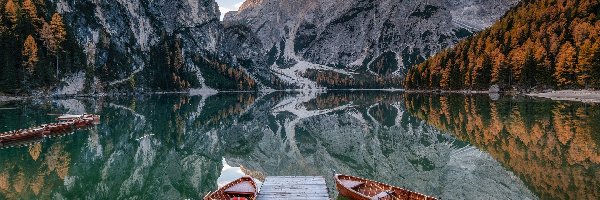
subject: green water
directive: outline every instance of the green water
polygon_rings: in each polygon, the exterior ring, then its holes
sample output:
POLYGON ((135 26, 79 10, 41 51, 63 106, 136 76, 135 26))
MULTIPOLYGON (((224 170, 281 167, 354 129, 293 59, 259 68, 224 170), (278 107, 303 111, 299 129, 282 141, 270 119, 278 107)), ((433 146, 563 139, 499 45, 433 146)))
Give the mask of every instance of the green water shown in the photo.
POLYGON ((323 94, 277 93, 266 95, 250 93, 227 93, 210 96, 158 95, 154 96, 14 102, 0 103, 0 132, 52 122, 58 113, 93 113, 101 115, 101 124, 88 130, 81 130, 66 136, 33 141, 21 147, 6 146, 0 150, 0 199, 199 199, 219 185, 244 173, 261 180, 266 176, 291 175, 325 176, 333 198, 336 194, 331 178, 332 171, 374 179, 445 199, 600 199, 600 105, 553 101, 507 96, 493 101, 486 95, 475 96, 410 94, 386 92, 332 92, 323 94))

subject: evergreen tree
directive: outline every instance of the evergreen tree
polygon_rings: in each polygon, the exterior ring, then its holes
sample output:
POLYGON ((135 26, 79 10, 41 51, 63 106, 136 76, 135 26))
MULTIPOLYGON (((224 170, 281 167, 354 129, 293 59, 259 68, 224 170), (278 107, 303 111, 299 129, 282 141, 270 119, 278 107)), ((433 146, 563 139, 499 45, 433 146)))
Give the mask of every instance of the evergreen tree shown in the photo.
POLYGON ((27 72, 31 74, 35 71, 36 65, 39 60, 38 55, 38 48, 36 43, 34 39, 30 34, 25 41, 24 45, 23 46, 22 56, 24 59, 22 63, 23 67, 25 68, 27 72))
POLYGON ((496 49, 492 55, 494 55, 494 59, 491 79, 493 84, 497 84, 501 87, 504 87, 509 84, 509 78, 510 72, 508 68, 508 66, 505 55, 498 49, 496 49))
POLYGON ((11 24, 12 26, 16 25, 17 21, 17 9, 13 1, 14 0, 8 0, 5 6, 4 12, 7 19, 11 24))
POLYGON ((526 54, 521 73, 520 79, 520 83, 522 88, 528 88, 532 87, 536 85, 536 81, 535 77, 536 73, 536 62, 534 56, 530 50, 526 54))
POLYGON ((66 39, 67 32, 61 16, 57 13, 54 13, 51 19, 50 26, 52 31, 53 37, 57 46, 55 50, 58 51, 61 47, 61 45, 66 39))
POLYGON ((490 78, 492 67, 492 62, 490 58, 487 54, 484 54, 479 57, 472 73, 473 79, 473 84, 475 89, 486 89, 490 84, 490 78))
POLYGON ((40 21, 40 17, 39 19, 37 12, 37 9, 35 5, 32 1, 33 0, 24 0, 22 8, 27 17, 27 19, 31 20, 31 23, 35 25, 40 21))
POLYGON ((590 83, 592 66, 594 64, 593 61, 593 57, 592 46, 590 42, 586 41, 580 48, 580 49, 578 57, 578 62, 576 67, 577 83, 581 86, 585 88, 588 88, 590 83))
POLYGON ((575 71, 576 65, 576 49, 572 46, 570 42, 568 42, 562 45, 557 56, 556 61, 556 70, 554 74, 555 78, 557 81, 558 85, 563 87, 566 86, 571 86, 575 83, 576 75, 575 71))
POLYGON ((42 27, 41 36, 44 41, 44 43, 49 52, 55 56, 56 60, 56 78, 58 78, 59 72, 59 54, 62 49, 62 45, 66 39, 66 31, 65 26, 63 23, 62 18, 58 13, 54 13, 51 19, 50 25, 44 22, 42 27))
POLYGON ((592 86, 597 89, 600 89, 600 42, 595 42, 590 49, 590 54, 591 60, 590 58, 591 68, 590 66, 591 82, 592 86))
POLYGON ((56 45, 52 31, 52 30, 49 24, 45 22, 44 22, 42 26, 42 28, 40 32, 40 37, 43 41, 45 47, 50 51, 52 51, 52 49, 56 49, 56 45))
POLYGON ((552 62, 548 56, 547 50, 542 46, 541 42, 537 41, 535 46, 534 55, 536 65, 535 74, 535 80, 538 85, 547 86, 551 86, 552 84, 553 77, 552 76, 554 70, 552 64, 552 62))

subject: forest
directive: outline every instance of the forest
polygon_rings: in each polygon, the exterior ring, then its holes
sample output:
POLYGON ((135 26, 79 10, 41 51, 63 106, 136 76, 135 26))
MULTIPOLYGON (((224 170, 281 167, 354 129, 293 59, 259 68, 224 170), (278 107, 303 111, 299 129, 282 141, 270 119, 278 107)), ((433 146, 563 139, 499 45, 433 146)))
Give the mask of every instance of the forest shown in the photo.
POLYGON ((0 0, 0 92, 11 94, 29 93, 34 89, 43 89, 50 85, 55 84, 67 73, 85 66, 85 57, 81 48, 69 34, 60 14, 53 12, 53 8, 47 7, 44 1, 36 0, 23 0, 19 1, 9 0, 0 0))
POLYGON ((508 12, 491 27, 463 41, 451 48, 444 50, 421 64, 409 70, 404 81, 405 88, 412 90, 488 90, 492 85, 496 85, 503 90, 535 90, 558 89, 600 89, 600 2, 595 0, 524 0, 508 12))

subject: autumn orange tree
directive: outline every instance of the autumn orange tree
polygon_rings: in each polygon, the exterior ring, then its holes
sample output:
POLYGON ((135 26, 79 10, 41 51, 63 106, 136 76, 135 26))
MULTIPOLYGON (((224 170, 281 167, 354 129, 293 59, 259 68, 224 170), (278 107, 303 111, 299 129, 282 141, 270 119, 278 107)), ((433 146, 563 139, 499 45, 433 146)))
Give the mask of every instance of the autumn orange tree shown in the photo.
POLYGON ((62 50, 62 45, 66 38, 66 34, 65 25, 63 24, 62 17, 58 13, 54 13, 49 24, 45 22, 43 23, 41 33, 41 37, 50 53, 55 55, 56 61, 56 77, 58 77, 59 69, 59 61, 58 63, 59 55, 59 51, 62 50))
POLYGON ((52 71, 54 67, 59 68, 59 63, 61 63, 60 69, 67 71, 87 66, 86 65, 82 49, 73 38, 69 39, 66 27, 61 16, 50 8, 46 7, 44 1, 30 0, 0 0, 0 92, 7 93, 17 93, 28 92, 32 89, 43 87, 50 87, 58 82, 60 76, 53 76, 52 71), (59 60, 59 55, 63 56, 70 59, 59 60))
POLYGON ((23 59, 24 59, 22 63, 23 67, 30 73, 33 73, 36 67, 37 62, 39 61, 38 54, 38 49, 37 45, 35 41, 31 35, 29 35, 25 41, 22 52, 23 59))
POLYGON ((10 24, 9 24, 11 27, 17 24, 17 9, 15 4, 12 0, 8 0, 5 5, 4 8, 4 16, 10 24))
POLYGON ((460 89, 485 90, 491 85, 496 84, 505 89, 513 88, 524 89, 565 88, 593 88, 600 89, 600 78, 598 52, 598 48, 600 41, 600 2, 595 0, 524 0, 508 12, 491 27, 459 43, 450 49, 442 51, 425 62, 409 70, 405 79, 404 86, 408 89, 438 89, 453 90, 460 89), (450 87, 450 82, 462 79, 461 87, 450 87), (450 75, 454 71, 459 75, 450 75))

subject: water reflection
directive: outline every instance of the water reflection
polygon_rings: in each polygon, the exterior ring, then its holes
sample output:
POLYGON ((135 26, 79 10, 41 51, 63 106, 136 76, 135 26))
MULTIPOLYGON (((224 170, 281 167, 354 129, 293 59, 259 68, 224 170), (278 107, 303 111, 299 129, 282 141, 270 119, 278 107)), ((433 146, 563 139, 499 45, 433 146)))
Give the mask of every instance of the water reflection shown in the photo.
POLYGON ((448 95, 444 96, 434 95, 415 94, 406 96, 405 102, 407 110, 419 118, 441 130, 452 133, 458 138, 472 144, 488 153, 503 165, 512 171, 543 199, 600 199, 600 134, 600 110, 598 106, 579 103, 531 100, 527 98, 501 99, 497 101, 491 101, 485 96, 448 95))
MULTIPOLYGON (((544 190, 550 180, 543 175, 531 176, 521 154, 534 155, 520 143, 512 142, 510 132, 493 135, 484 134, 474 130, 503 130, 513 126, 517 120, 508 121, 504 107, 474 108, 465 105, 466 98, 446 98, 387 92, 336 92, 323 94, 309 93, 276 93, 265 95, 250 93, 230 93, 207 96, 149 96, 134 98, 116 98, 84 99, 50 102, 22 102, 0 104, 0 108, 13 107, 18 109, 0 110, 0 131, 44 123, 52 119, 47 113, 78 112, 99 113, 102 117, 102 124, 92 130, 80 131, 62 138, 48 139, 27 147, 0 150, 0 198, 47 199, 51 198, 122 199, 132 198, 147 199, 200 199, 208 192, 217 188, 219 183, 246 173, 262 181, 266 176, 287 175, 315 175, 332 177, 331 170, 370 178, 409 188, 424 193, 450 199, 473 198, 490 198, 535 199, 537 194, 544 198, 561 197, 566 191, 547 194, 544 190), (472 116, 462 113, 462 110, 489 110, 490 118, 472 116), (457 128, 476 121, 486 126, 457 128), (496 118, 501 119, 497 127, 492 127, 496 118), (485 145, 473 138, 485 138, 485 145)), ((579 145, 572 151, 589 153, 559 160, 564 163, 576 163, 565 167, 570 173, 554 169, 573 180, 581 180, 582 184, 566 182, 561 186, 570 191, 591 190, 598 182, 582 176, 598 177, 597 163, 598 140, 591 138, 592 146, 579 145)), ((571 127, 572 136, 563 139, 566 145, 557 146, 549 153, 570 152, 581 130, 571 127)), ((580 123, 591 131, 600 128, 592 124, 595 114, 585 118, 577 117, 580 123)), ((542 152, 534 158, 541 165, 557 161, 542 152)), ((520 120, 527 128, 543 115, 533 115, 527 120, 520 120)), ((539 124, 538 139, 552 133, 539 124)), ((580 194, 572 198, 590 198, 598 195, 592 191, 588 195, 580 194)), ((546 127, 553 127, 563 119, 552 118, 546 127)), ((468 98, 469 106, 481 101, 488 101, 468 98)), ((567 107, 558 110, 572 110, 568 104, 550 103, 567 107)), ((549 102, 532 102, 528 107, 549 102)), ((329 188, 334 192, 332 180, 328 180, 329 188)), ((503 100, 512 105, 520 104, 511 100, 503 100)), ((588 113, 596 109, 587 107, 588 113)), ((520 116, 529 115, 524 110, 520 116)), ((573 116, 579 116, 578 112, 572 112, 573 116)))

